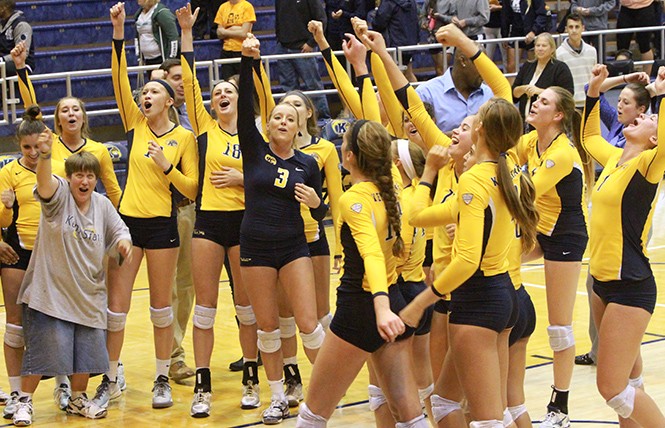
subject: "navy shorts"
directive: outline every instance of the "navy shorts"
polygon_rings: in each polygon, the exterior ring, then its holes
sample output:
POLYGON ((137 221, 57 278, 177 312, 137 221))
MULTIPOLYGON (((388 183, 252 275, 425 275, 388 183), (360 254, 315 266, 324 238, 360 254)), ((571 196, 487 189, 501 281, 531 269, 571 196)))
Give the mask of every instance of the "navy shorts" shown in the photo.
POLYGON ((524 286, 521 286, 516 292, 518 300, 519 310, 519 315, 517 321, 510 334, 509 345, 511 346, 521 339, 531 336, 535 330, 536 322, 536 312, 532 301, 524 286))
MULTIPOLYGON (((361 290, 359 285, 357 293, 338 288, 336 310, 329 329, 343 340, 369 353, 373 353, 386 343, 381 337, 377 328, 373 297, 371 293, 361 290)), ((390 309, 397 314, 405 307, 406 303, 398 285, 394 284, 389 289, 390 309)), ((399 341, 414 335, 415 329, 406 325, 406 331, 396 339, 399 341)))
POLYGON ((196 219, 193 232, 193 238, 207 239, 227 249, 240 245, 240 228, 244 213, 244 209, 239 211, 196 211, 196 219))
POLYGON ((145 249, 161 249, 176 248, 180 246, 177 222, 177 217, 167 217, 139 218, 127 216, 121 214, 121 217, 129 229, 133 246, 145 249))
MULTIPOLYGON (((424 281, 417 282, 403 281, 402 277, 400 276, 397 284, 407 304, 411 303, 416 297, 419 294, 428 288, 424 281)), ((430 333, 434 305, 432 305, 427 308, 416 329, 415 334, 417 336, 428 334, 430 333)))
POLYGON ((493 330, 499 333, 514 326, 517 321, 519 313, 519 307, 516 293, 508 272, 490 277, 473 276, 462 285, 451 293, 451 302, 449 308, 449 323, 456 324, 479 326, 493 330))
POLYGON ((572 262, 581 262, 588 242, 588 236, 579 234, 560 234, 548 236, 538 232, 537 240, 544 253, 544 259, 549 261, 572 262))
POLYGON ((312 242, 308 243, 309 250, 311 257, 320 256, 330 256, 330 250, 325 231, 325 228, 321 222, 319 224, 319 235, 318 239, 312 242))
POLYGON ((422 266, 425 267, 431 267, 433 263, 433 239, 428 239, 426 242, 425 254, 425 258, 422 266))
POLYGON ((266 241, 246 236, 240 233, 240 252, 241 266, 255 266, 270 267, 278 270, 294 260, 305 257, 310 257, 309 248, 304 235, 296 239, 285 239, 277 241, 266 241))
POLYGON ((1 266, 4 270, 5 268, 16 269, 26 271, 29 263, 32 252, 32 250, 22 249, 24 248, 12 246, 12 247, 19 257, 17 263, 11 265, 9 264, 2 263, 1 266))
POLYGON ((438 313, 440 313, 446 315, 450 312, 449 311, 450 300, 439 299, 434 305, 434 306, 433 310, 438 313))
POLYGON ((653 314, 656 302, 657 294, 657 289, 654 277, 652 275, 646 279, 633 281, 625 280, 621 280, 602 282, 594 279, 593 289, 596 295, 598 295, 605 304, 613 303, 621 305, 641 308, 653 314))
POLYGON ((23 304, 23 328, 26 348, 24 354, 21 375, 39 375, 46 376, 69 375, 76 373, 105 373, 109 366, 109 358, 106 346, 106 333, 104 329, 93 328, 55 318, 30 308, 23 304))

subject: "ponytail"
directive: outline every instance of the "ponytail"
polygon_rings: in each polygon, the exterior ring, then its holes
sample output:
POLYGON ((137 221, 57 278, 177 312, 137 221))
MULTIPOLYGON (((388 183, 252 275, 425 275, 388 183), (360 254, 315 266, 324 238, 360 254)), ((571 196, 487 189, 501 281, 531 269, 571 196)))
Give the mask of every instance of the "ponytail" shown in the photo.
POLYGON ((497 179, 500 191, 511 214, 519 226, 523 253, 528 253, 535 247, 536 241, 536 230, 539 220, 539 215, 535 205, 535 198, 536 194, 535 187, 527 171, 523 171, 519 172, 520 176, 519 192, 513 182, 510 169, 505 156, 499 158, 497 169, 497 179))

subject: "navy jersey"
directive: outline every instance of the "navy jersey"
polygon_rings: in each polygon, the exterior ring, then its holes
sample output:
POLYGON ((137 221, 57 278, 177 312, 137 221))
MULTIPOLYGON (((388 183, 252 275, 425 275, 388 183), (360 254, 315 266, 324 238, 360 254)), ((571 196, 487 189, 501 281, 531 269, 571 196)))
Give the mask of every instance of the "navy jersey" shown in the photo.
MULTIPOLYGON (((255 239, 270 241, 283 241, 304 235, 304 224, 300 211, 300 204, 295 198, 295 183, 302 183, 315 189, 321 198, 321 172, 315 159, 295 149, 293 156, 287 159, 283 159, 273 153, 269 145, 255 126, 253 101, 254 83, 252 73, 252 58, 242 56, 241 64, 240 85, 238 108, 238 134, 243 163, 246 209, 240 232, 245 236, 250 236, 255 239)), ((324 219, 328 206, 321 201, 319 207, 310 210, 313 218, 318 221, 324 219)))

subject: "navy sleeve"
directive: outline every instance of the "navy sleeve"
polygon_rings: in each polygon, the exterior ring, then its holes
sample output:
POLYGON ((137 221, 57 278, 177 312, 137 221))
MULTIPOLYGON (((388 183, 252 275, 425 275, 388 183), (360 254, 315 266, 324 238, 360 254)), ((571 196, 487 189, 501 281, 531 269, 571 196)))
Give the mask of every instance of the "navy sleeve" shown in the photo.
POLYGON ((265 144, 265 141, 256 127, 254 115, 254 82, 252 73, 253 61, 251 57, 242 56, 241 63, 239 87, 238 112, 238 137, 243 159, 244 160, 255 159, 259 154, 259 144, 265 144))
POLYGON ((310 164, 310 171, 307 182, 305 184, 313 188, 316 192, 320 199, 320 203, 318 207, 314 208, 310 208, 310 212, 314 220, 318 222, 322 221, 325 217, 328 210, 328 206, 324 203, 322 195, 322 191, 321 174, 317 162, 310 158, 312 162, 310 164))

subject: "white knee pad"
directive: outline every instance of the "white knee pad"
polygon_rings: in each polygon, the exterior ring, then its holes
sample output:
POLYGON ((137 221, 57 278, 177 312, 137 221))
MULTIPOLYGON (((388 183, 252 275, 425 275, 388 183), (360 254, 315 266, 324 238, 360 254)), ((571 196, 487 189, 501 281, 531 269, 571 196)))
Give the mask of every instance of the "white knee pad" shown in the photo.
POLYGON ((369 400, 369 405, 370 411, 374 412, 374 411, 378 410, 381 406, 387 403, 386 397, 384 395, 381 388, 371 384, 368 386, 369 400))
POLYGON ((615 410, 617 414, 623 418, 629 418, 632 413, 634 408, 635 394, 635 387, 628 385, 623 391, 611 399, 606 402, 609 406, 615 410))
POLYGON ((273 353, 278 351, 281 347, 281 332, 279 328, 271 332, 266 332, 262 330, 258 330, 257 333, 258 338, 257 345, 260 351, 264 353, 273 353))
POLYGON ((438 424, 441 420, 454 411, 461 410, 460 403, 450 400, 443 398, 436 394, 432 394, 430 398, 432 409, 433 418, 435 423, 438 424))
POLYGON ((434 384, 430 384, 428 387, 421 389, 418 390, 419 396, 421 403, 425 403, 423 402, 432 395, 434 388, 434 384))
POLYGON ((325 316, 318 320, 319 322, 322 326, 325 332, 326 331, 328 330, 330 325, 333 318, 333 314, 329 313, 325 315, 325 316))
POLYGON ((257 322, 252 306, 242 306, 236 305, 235 307, 238 320, 240 324, 248 326, 254 325, 257 322))
POLYGON ((517 406, 508 407, 508 411, 509 411, 512 417, 513 421, 515 421, 523 414, 527 412, 526 404, 522 404, 517 406))
POLYGON ((127 314, 125 313, 117 313, 113 312, 107 308, 107 331, 113 332, 117 332, 122 331, 125 327, 126 320, 127 314))
POLYGON ((398 428, 427 428, 429 427, 426 421, 425 422, 425 418, 424 414, 423 414, 409 421, 396 423, 395 427, 398 428))
POLYGON ((317 327, 315 329, 312 333, 307 334, 300 332, 300 336, 302 340, 304 347, 310 349, 319 349, 322 345, 325 338, 325 332, 321 324, 317 323, 317 327))
POLYGON ((151 321, 155 327, 161 328, 165 328, 170 326, 173 322, 173 313, 171 305, 160 309, 156 309, 150 306, 150 317, 151 321))
POLYGON ((285 318, 279 317, 279 328, 281 332, 281 339, 287 339, 296 336, 297 328, 296 323, 294 317, 285 318))
POLYGON ((14 324, 6 323, 6 330, 4 336, 4 343, 13 348, 23 348, 25 345, 23 333, 23 327, 14 324))
POLYGON ((474 421, 469 424, 469 428, 503 428, 503 424, 502 421, 498 420, 485 420, 481 421, 474 421))
POLYGON ((197 304, 194 309, 194 314, 192 319, 194 326, 200 329, 205 330, 211 329, 214 326, 217 309, 213 308, 204 307, 197 304))
POLYGON ((327 424, 327 419, 321 416, 313 414, 309 409, 305 403, 301 403, 299 409, 299 413, 298 418, 296 424, 296 428, 326 428, 327 424))
POLYGON ((629 385, 634 387, 635 388, 642 388, 643 384, 643 378, 641 375, 638 377, 633 379, 629 379, 629 385))
POLYGON ((507 428, 513 421, 512 415, 511 414, 508 408, 506 408, 503 413, 503 417, 502 424, 504 428, 507 428))
POLYGON ((550 347, 554 351, 563 351, 575 345, 575 340, 572 325, 562 326, 554 325, 556 326, 548 326, 547 331, 549 338, 550 347))

